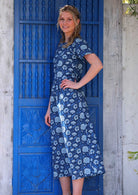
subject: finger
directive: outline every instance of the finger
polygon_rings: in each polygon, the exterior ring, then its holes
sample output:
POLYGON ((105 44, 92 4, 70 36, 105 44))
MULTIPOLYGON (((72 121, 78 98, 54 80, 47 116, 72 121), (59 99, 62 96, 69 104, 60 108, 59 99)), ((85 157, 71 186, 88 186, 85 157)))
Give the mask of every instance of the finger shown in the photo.
POLYGON ((66 79, 62 80, 61 84, 62 83, 64 83, 68 81, 69 80, 66 79))
POLYGON ((45 116, 45 125, 47 122, 47 116, 45 116))
POLYGON ((59 87, 63 88, 65 85, 63 84, 59 87))
POLYGON ((49 117, 46 117, 45 122, 47 126, 50 126, 49 119, 49 117))
POLYGON ((49 115, 48 119, 47 123, 48 121, 48 126, 50 126, 50 117, 49 115))
POLYGON ((50 123, 49 122, 45 123, 48 124, 46 125, 50 127, 50 123))
POLYGON ((51 123, 51 119, 49 115, 49 125, 51 123))
POLYGON ((65 87, 64 85, 63 90, 66 89, 66 85, 65 87))
POLYGON ((63 79, 61 83, 65 83, 69 81, 70 80, 64 79, 64 81, 63 79))
POLYGON ((47 125, 48 125, 47 120, 46 118, 45 123, 47 125))
POLYGON ((61 89, 66 83, 62 82, 60 85, 61 89))
POLYGON ((61 88, 65 88, 63 87, 67 86, 67 83, 63 83, 61 86, 61 88))
POLYGON ((67 81, 64 81, 60 84, 63 85, 67 83, 67 81))
POLYGON ((63 90, 70 87, 67 86, 69 85, 65 85, 63 88, 63 90))

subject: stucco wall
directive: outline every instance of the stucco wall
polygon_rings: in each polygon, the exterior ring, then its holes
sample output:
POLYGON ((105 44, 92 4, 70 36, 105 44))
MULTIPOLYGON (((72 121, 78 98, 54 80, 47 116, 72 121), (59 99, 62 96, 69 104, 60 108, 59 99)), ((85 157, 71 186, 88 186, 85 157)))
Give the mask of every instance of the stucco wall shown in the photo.
POLYGON ((13 118, 13 1, 11 0, 0 0, 0 109, 1 107, 0 114, 0 195, 11 195, 12 193, 12 146, 13 118))
POLYGON ((103 93, 104 91, 103 100, 103 122, 104 122, 103 126, 104 140, 103 139, 104 145, 104 161, 106 173, 104 176, 104 195, 122 195, 122 2, 119 0, 105 0, 104 3, 104 67, 103 71, 104 75, 103 80, 103 93))
MULTIPOLYGON (((129 160, 128 157, 128 151, 134 151, 132 152, 138 151, 138 20, 133 16, 128 16, 124 15, 123 20, 123 29, 122 33, 123 43, 123 77, 123 189, 124 195, 137 195, 138 193, 138 174, 136 174, 135 169, 138 171, 138 160, 129 160)), ((124 11, 126 8, 126 6, 124 6, 124 11)))

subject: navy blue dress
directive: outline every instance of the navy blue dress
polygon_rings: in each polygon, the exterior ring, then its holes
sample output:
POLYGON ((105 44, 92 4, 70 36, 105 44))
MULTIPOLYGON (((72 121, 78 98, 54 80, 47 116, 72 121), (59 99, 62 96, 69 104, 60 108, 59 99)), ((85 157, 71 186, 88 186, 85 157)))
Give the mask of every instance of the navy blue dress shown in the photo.
POLYGON ((87 45, 86 41, 80 38, 76 38, 72 44, 66 48, 62 48, 63 44, 59 44, 55 56, 53 60, 54 68, 54 78, 52 86, 50 99, 51 103, 50 109, 51 125, 51 142, 52 152, 53 174, 54 178, 64 177, 71 176, 73 180, 78 179, 84 177, 95 176, 104 173, 104 168, 102 158, 96 136, 94 131, 92 122, 90 121, 88 107, 85 95, 82 88, 78 89, 74 89, 66 88, 64 91, 60 86, 62 80, 67 79, 74 81, 79 81, 84 67, 86 62, 83 56, 94 52, 90 49, 87 45))

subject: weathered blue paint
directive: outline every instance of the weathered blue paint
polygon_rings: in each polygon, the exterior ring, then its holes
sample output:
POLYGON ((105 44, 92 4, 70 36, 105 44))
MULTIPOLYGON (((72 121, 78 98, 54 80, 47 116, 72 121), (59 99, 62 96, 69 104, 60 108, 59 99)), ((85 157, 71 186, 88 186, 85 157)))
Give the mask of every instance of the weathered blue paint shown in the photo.
MULTIPOLYGON (((61 190, 58 180, 53 181, 51 163, 50 130, 44 123, 44 117, 49 101, 50 87, 52 83, 52 61, 59 39, 59 33, 56 28, 56 24, 59 8, 66 4, 74 5, 81 11, 82 37, 87 40, 89 45, 100 58, 102 61, 103 55, 103 0, 55 0, 20 0, 22 1, 14 0, 15 17, 14 20, 15 28, 14 39, 15 45, 14 49, 15 53, 14 58, 14 149, 13 172, 13 195, 21 194, 32 195, 46 195, 50 194, 57 195, 61 195, 61 190)), ((91 115, 101 148, 102 148, 102 139, 103 105, 103 75, 101 71, 96 78, 85 87, 85 91, 90 108, 91 115)), ((83 195, 98 194, 103 194, 103 181, 102 176, 89 179, 85 179, 83 195)), ((85 72, 89 67, 88 63, 85 72)))

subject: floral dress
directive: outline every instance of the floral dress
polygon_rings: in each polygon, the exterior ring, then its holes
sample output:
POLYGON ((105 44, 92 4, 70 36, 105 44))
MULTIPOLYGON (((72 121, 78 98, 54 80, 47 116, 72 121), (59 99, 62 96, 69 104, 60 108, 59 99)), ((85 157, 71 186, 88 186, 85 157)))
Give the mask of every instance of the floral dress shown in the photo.
POLYGON ((82 88, 76 89, 67 88, 63 90, 60 86, 62 80, 67 79, 74 81, 79 81, 84 67, 86 63, 85 57, 83 56, 94 52, 87 45, 86 41, 80 38, 76 38, 72 44, 66 48, 63 47, 63 44, 59 44, 55 56, 53 60, 54 68, 54 78, 52 86, 50 100, 51 104, 50 109, 51 127, 51 140, 52 154, 53 174, 54 178, 64 177, 71 176, 73 180, 78 179, 84 177, 95 176, 104 173, 104 168, 102 158, 96 136, 94 130, 92 122, 90 121, 88 107, 85 95, 82 88))

